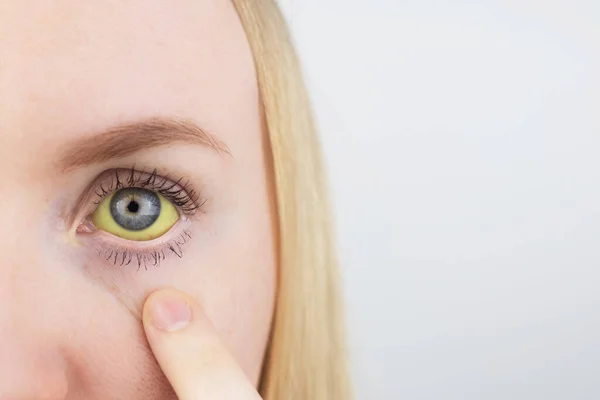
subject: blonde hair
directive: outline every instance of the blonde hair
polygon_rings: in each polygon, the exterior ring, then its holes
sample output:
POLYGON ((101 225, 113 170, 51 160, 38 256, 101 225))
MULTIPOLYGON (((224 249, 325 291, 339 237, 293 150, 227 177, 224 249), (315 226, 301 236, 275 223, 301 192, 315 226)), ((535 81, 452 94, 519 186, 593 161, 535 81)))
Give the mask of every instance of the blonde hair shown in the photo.
POLYGON ((273 0, 233 0, 247 35, 254 57, 267 130, 270 140, 279 222, 279 268, 276 307, 269 347, 266 354, 260 389, 261 395, 270 400, 345 400, 351 398, 346 359, 343 320, 341 311, 338 269, 330 227, 330 216, 321 153, 307 93, 302 78, 300 68, 285 21, 273 0))

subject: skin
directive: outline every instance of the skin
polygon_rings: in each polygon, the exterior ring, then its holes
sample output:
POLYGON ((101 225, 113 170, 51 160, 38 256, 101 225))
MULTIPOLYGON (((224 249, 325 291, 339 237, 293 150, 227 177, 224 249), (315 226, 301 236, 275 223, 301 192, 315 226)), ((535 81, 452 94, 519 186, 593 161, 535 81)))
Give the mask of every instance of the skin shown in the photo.
MULTIPOLYGON (((194 399, 195 394, 240 388, 239 399, 257 395, 251 390, 259 381, 274 305, 276 258, 273 198, 252 56, 242 27, 231 3, 226 0, 141 1, 18 0, 0 2, 0 208, 3 212, 0 228, 0 399, 177 399, 194 399), (122 243, 105 232, 83 233, 76 229, 94 208, 93 202, 81 201, 82 195, 99 174, 112 168, 129 168, 133 166, 177 178, 182 177, 201 197, 203 208, 184 222, 193 236, 184 246, 182 259, 171 254, 157 266, 119 266, 99 256, 93 238, 102 233, 109 243, 122 243), (64 149, 80 139, 93 136, 113 126, 156 117, 189 119, 225 143, 231 154, 221 154, 206 146, 181 142, 143 150, 127 156, 65 170, 56 167, 64 149), (192 310, 192 321, 177 332, 154 328, 143 305, 152 292, 165 288, 178 289, 158 292, 183 297, 192 310), (208 379, 214 373, 224 379, 208 379)), ((128 243, 133 251, 142 244, 128 243)))
POLYGON ((167 289, 153 293, 144 306, 144 324, 148 338, 158 360, 181 400, 214 399, 256 400, 260 398, 254 387, 247 379, 237 363, 229 353, 200 306, 184 293, 167 289), (189 354, 202 355, 197 357, 189 354))

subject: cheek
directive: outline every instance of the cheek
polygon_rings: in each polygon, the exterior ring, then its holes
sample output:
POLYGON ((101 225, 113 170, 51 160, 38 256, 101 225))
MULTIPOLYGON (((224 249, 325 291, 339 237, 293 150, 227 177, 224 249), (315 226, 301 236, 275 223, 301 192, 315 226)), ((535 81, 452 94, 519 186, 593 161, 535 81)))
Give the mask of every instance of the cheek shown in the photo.
POLYGON ((241 239, 229 242, 221 252, 216 244, 211 254, 205 254, 202 260, 202 267, 198 268, 183 279, 176 279, 176 286, 192 295, 202 306, 223 340, 249 378, 256 384, 259 380, 265 351, 270 331, 275 295, 275 264, 271 245, 241 239))
POLYGON ((81 393, 93 393, 102 394, 101 398, 120 398, 175 399, 174 393, 155 360, 147 344, 140 324, 128 315, 117 308, 111 310, 108 305, 98 312, 98 316, 81 328, 79 337, 85 338, 84 342, 75 341, 69 344, 70 350, 67 356, 72 376, 71 381, 81 385, 81 393))
POLYGON ((140 321, 134 317, 115 295, 85 275, 71 277, 68 282, 68 287, 56 296, 61 298, 56 305, 54 324, 61 326, 55 335, 40 331, 39 341, 59 350, 64 358, 70 393, 76 394, 80 398, 176 399, 169 384, 156 362, 147 344, 140 321))
MULTIPOLYGON (((276 272, 271 233, 269 229, 255 229, 265 223, 250 225, 255 227, 252 233, 238 229, 228 229, 217 235, 203 234, 199 229, 181 259, 169 260, 158 267, 143 269, 119 267, 105 267, 101 260, 93 258, 81 264, 86 278, 98 298, 96 311, 86 311, 91 320, 81 325, 81 337, 93 339, 84 343, 77 353, 86 354, 106 367, 102 372, 110 382, 123 376, 121 361, 126 357, 130 374, 137 376, 156 376, 152 382, 161 382, 163 378, 147 345, 141 323, 141 312, 145 298, 153 291, 165 287, 173 287, 188 293, 200 303, 224 342, 247 375, 254 383, 258 383, 270 330, 274 304, 276 272)), ((82 364, 81 373, 86 373, 82 364)))

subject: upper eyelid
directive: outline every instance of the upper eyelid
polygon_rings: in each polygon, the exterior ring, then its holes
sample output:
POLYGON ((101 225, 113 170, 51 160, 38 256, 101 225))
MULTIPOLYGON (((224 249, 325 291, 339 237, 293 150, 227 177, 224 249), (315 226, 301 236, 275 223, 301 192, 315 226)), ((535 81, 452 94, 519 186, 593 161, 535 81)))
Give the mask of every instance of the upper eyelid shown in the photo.
POLYGON ((108 188, 104 188, 102 185, 104 181, 100 180, 98 189, 102 190, 102 193, 95 192, 100 198, 100 200, 116 190, 127 187, 133 187, 148 188, 156 191, 175 203, 176 206, 181 207, 186 214, 192 214, 203 205, 199 201, 200 197, 196 191, 189 186, 189 180, 186 180, 182 177, 176 180, 170 179, 168 175, 164 176, 160 175, 156 169, 151 172, 136 169, 132 167, 131 169, 120 169, 118 168, 106 171, 107 179, 110 179, 110 184, 108 188))
POLYGON ((79 198, 67 222, 73 232, 77 228, 76 223, 90 214, 104 198, 120 188, 127 187, 144 187, 162 193, 168 192, 165 197, 176 205, 176 207, 186 215, 192 215, 203 206, 206 200, 202 199, 198 191, 189 185, 189 180, 183 178, 172 179, 167 175, 161 175, 155 168, 151 172, 133 167, 131 168, 114 168, 106 170, 93 179, 79 198), (179 195, 179 200, 183 201, 185 197, 190 201, 190 206, 186 207, 177 204, 172 199, 174 195, 179 195), (157 185, 162 187, 157 189, 157 185))

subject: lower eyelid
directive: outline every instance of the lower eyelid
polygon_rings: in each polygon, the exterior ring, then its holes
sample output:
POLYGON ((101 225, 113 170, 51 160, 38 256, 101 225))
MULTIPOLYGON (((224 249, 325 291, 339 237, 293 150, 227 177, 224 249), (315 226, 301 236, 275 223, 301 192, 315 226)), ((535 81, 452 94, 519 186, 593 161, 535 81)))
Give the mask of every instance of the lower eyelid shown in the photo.
POLYGON ((100 260, 107 264, 124 267, 146 268, 158 266, 161 262, 169 257, 182 258, 186 246, 193 237, 190 221, 182 218, 164 235, 158 238, 148 241, 143 242, 126 240, 97 229, 89 233, 80 233, 79 235, 87 244, 100 260))

